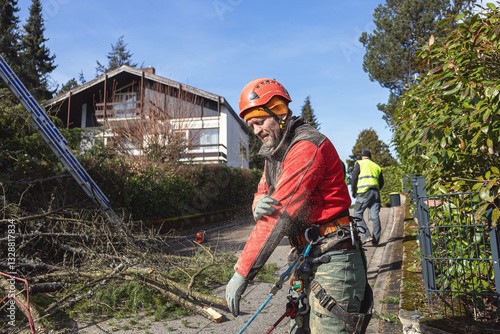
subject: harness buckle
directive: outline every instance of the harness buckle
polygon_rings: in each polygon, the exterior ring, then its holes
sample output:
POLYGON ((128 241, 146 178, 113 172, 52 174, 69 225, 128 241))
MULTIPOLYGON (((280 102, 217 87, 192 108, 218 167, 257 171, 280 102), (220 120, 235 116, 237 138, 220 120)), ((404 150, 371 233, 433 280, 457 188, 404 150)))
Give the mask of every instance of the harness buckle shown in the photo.
POLYGON ((326 237, 321 237, 319 232, 317 228, 318 226, 319 225, 315 224, 308 228, 304 231, 304 235, 306 240, 309 244, 315 244, 321 240, 322 240, 326 237))

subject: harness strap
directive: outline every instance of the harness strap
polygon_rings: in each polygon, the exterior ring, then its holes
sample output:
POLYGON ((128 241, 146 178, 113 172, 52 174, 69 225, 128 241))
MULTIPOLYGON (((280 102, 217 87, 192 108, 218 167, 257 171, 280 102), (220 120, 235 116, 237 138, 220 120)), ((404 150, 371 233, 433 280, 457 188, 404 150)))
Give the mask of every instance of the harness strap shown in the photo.
POLYGON ((361 307, 361 311, 367 311, 364 313, 350 313, 343 309, 332 296, 330 296, 320 284, 316 280, 312 280, 310 287, 315 298, 318 299, 320 305, 331 313, 332 316, 343 321, 345 325, 345 329, 350 333, 355 334, 364 334, 372 316, 371 309, 373 302, 373 292, 368 282, 366 283, 365 294, 361 307))
MULTIPOLYGON (((341 230, 344 229, 349 228, 350 220, 350 216, 344 216, 344 217, 332 220, 332 221, 326 223, 310 226, 312 227, 308 229, 309 237, 313 239, 316 239, 341 230)), ((308 243, 305 232, 298 235, 289 237, 289 241, 292 247, 298 247, 304 244, 308 243)))

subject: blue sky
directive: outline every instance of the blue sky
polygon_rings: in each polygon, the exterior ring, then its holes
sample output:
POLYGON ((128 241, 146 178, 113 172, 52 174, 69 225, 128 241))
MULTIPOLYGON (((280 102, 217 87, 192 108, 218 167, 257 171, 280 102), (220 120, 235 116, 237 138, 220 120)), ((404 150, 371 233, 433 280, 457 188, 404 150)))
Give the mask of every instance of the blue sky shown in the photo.
MULTIPOLYGON (((52 74, 52 78, 61 85, 82 72, 87 81, 95 77, 96 59, 106 65, 108 52, 122 35, 132 53, 134 62, 155 68, 158 75, 214 93, 224 97, 237 112, 239 94, 247 82, 259 77, 275 78, 286 87, 293 100, 290 106, 295 115, 299 114, 305 99, 309 96, 323 133, 331 139, 343 161, 348 158, 359 134, 364 129, 373 128, 381 140, 390 145, 391 133, 376 105, 387 101, 389 92, 376 82, 372 82, 362 68, 364 49, 359 41, 361 32, 374 30, 372 13, 381 0, 321 1, 202 0, 146 0, 142 1, 94 0, 43 0, 46 35, 49 40, 46 44, 56 57, 55 61, 58 66, 52 74)), ((32 0, 18 0, 20 24, 24 26, 32 0)))

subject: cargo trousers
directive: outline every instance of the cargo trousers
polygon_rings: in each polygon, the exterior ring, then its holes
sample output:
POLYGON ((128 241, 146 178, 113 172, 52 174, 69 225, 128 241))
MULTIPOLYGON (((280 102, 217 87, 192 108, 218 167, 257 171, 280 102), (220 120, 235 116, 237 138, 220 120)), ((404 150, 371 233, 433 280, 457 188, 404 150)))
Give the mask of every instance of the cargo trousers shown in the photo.
POLYGON ((356 199, 354 206, 354 217, 359 219, 358 224, 362 231, 361 234, 362 239, 368 239, 371 235, 376 243, 380 242, 381 230, 381 225, 379 215, 380 210, 381 206, 381 201, 379 191, 376 189, 369 189, 364 193, 358 193, 356 199), (373 228, 373 233, 371 233, 363 217, 363 213, 368 207, 370 211, 370 219, 372 220, 373 228))
MULTIPOLYGON (((304 284, 304 291, 308 296, 307 301, 310 307, 307 312, 307 304, 300 302, 299 307, 299 319, 292 319, 290 333, 295 334, 305 333, 309 334, 332 333, 349 333, 345 330, 344 322, 341 320, 332 316, 327 310, 320 305, 318 301, 310 291, 309 283, 314 278, 332 297, 336 299, 340 306, 349 312, 359 312, 364 295, 366 284, 366 271, 364 253, 357 244, 356 248, 351 250, 336 250, 325 253, 330 256, 330 262, 311 267, 309 272, 301 272, 301 277, 304 284), (300 327, 302 324, 304 332, 300 327)), ((291 296, 296 297, 300 294, 294 291, 291 296)))

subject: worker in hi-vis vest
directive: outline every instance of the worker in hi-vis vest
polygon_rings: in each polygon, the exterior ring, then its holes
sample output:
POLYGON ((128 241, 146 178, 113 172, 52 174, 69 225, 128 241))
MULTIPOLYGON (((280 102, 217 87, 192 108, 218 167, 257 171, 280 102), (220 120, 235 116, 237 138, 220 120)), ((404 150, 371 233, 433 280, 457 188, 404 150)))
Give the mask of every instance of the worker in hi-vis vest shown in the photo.
POLYGON ((366 150, 362 152, 362 159, 356 162, 352 173, 351 186, 352 196, 356 199, 354 207, 354 217, 358 218, 358 224, 361 228, 360 231, 363 244, 371 241, 374 246, 378 245, 381 233, 381 228, 379 216, 381 202, 379 190, 384 186, 384 181, 381 167, 371 160, 371 152, 366 150), (370 210, 370 218, 373 224, 373 232, 372 234, 363 218, 363 213, 368 207, 370 210))

